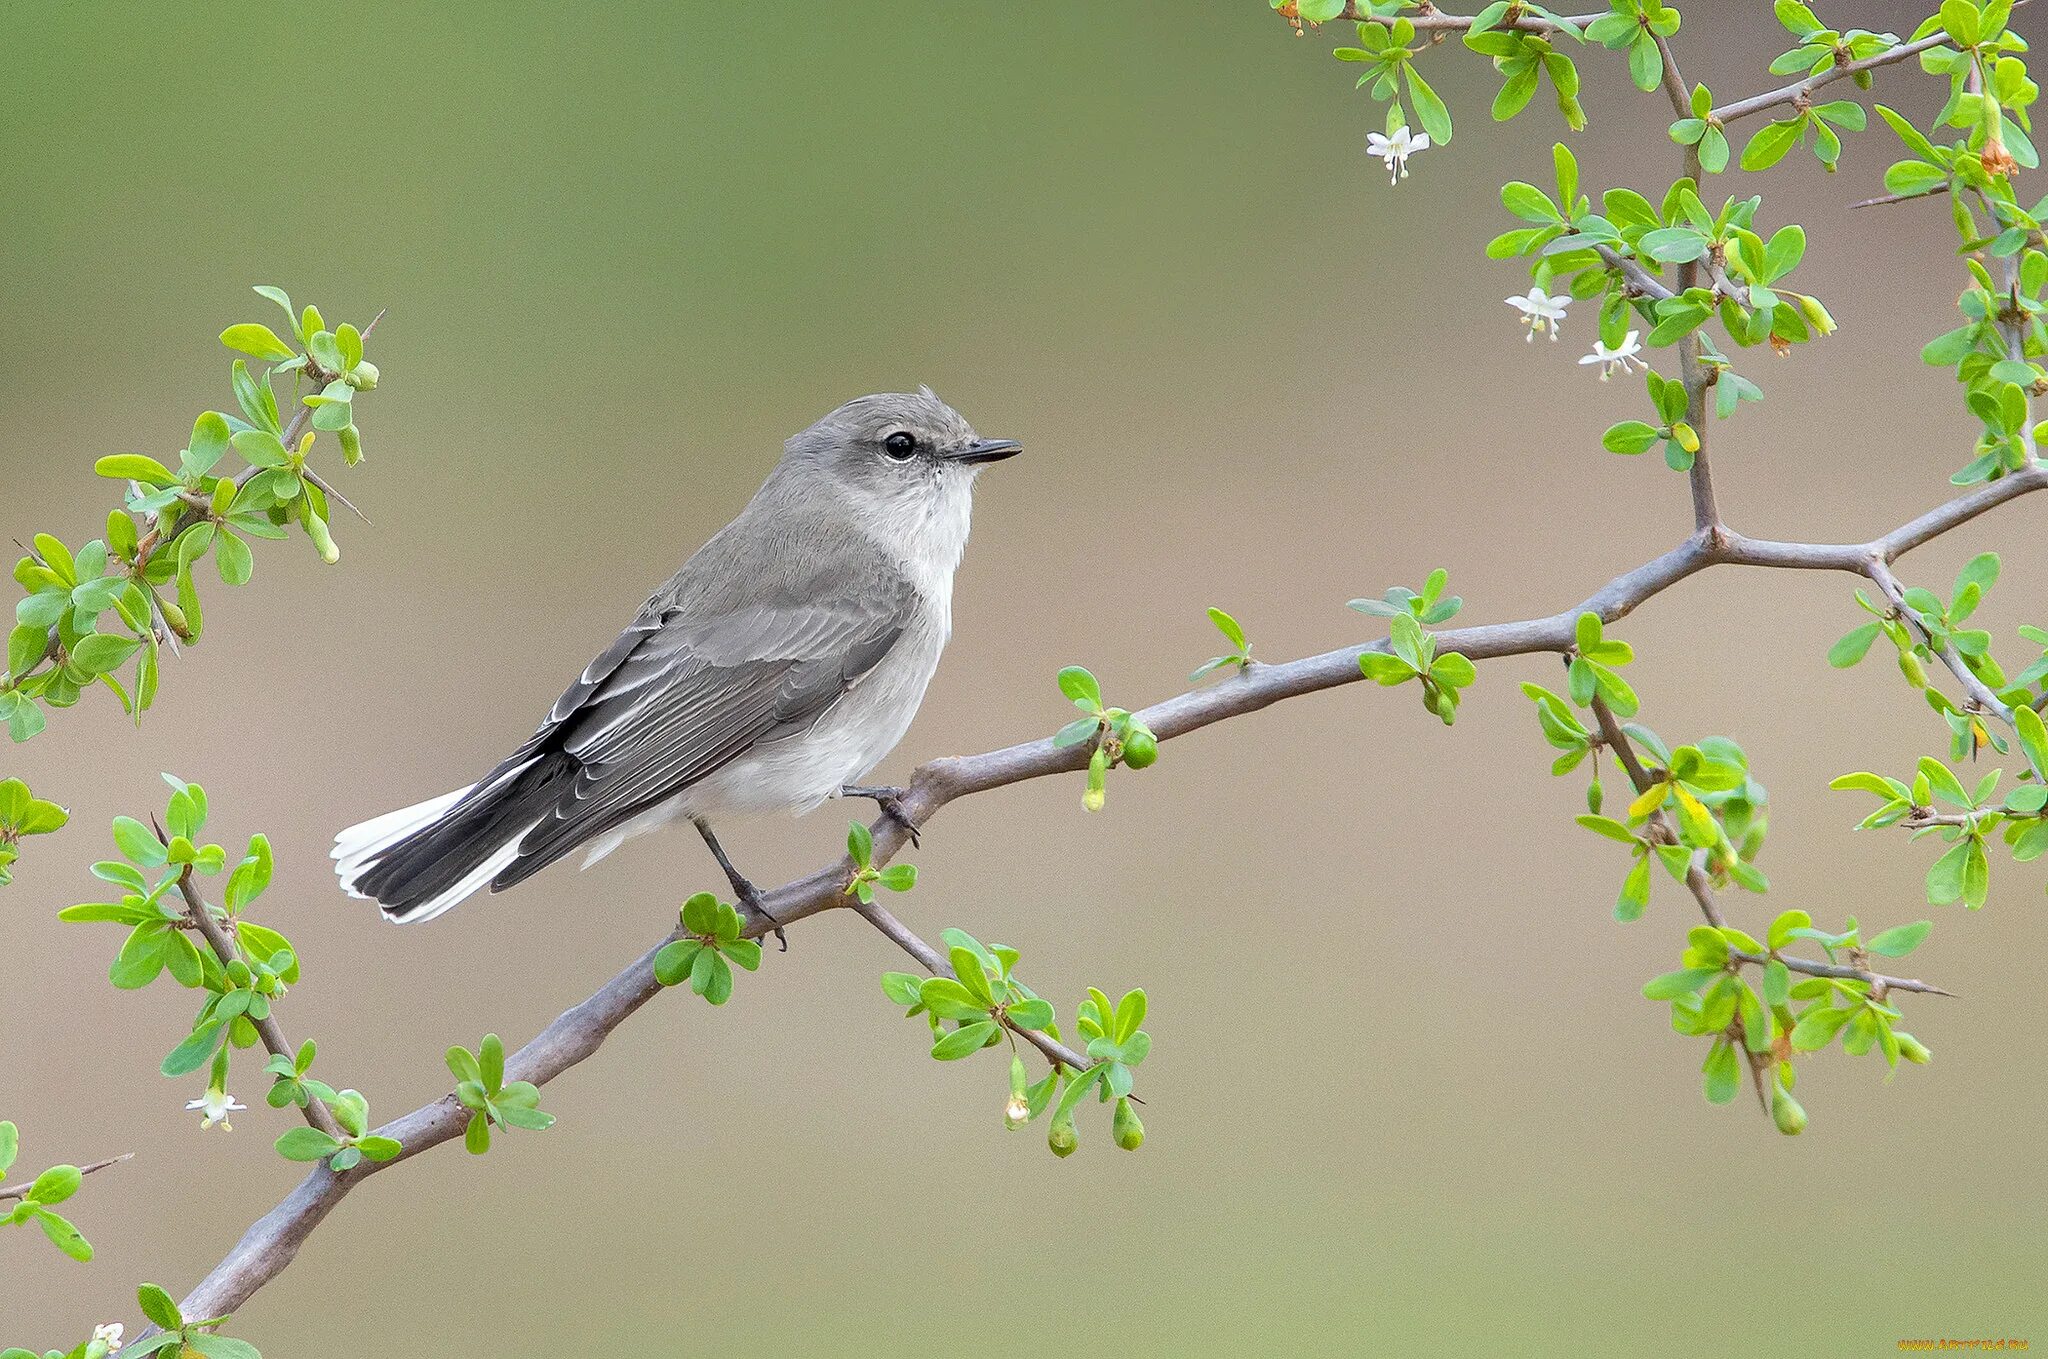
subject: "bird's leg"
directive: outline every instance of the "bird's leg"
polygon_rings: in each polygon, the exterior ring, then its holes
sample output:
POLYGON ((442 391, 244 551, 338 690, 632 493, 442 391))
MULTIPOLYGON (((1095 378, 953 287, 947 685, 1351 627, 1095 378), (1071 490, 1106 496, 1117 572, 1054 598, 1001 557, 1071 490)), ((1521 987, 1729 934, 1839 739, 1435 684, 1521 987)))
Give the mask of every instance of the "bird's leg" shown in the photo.
POLYGON ((705 820, 693 817, 693 823, 726 876, 737 899, 750 911, 759 915, 770 923, 782 951, 787 952, 787 940, 782 926, 764 907, 762 893, 734 866, 705 820))
POLYGON ((910 791, 906 787, 845 785, 840 789, 839 796, 870 799, 876 803, 884 815, 904 829, 914 847, 922 847, 918 829, 903 808, 901 801, 910 791))

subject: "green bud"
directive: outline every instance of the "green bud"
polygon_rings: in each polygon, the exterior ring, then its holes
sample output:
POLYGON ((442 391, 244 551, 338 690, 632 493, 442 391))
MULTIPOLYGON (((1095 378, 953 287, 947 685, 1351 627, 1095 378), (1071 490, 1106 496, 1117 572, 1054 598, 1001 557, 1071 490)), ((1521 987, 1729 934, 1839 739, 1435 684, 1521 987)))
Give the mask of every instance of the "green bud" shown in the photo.
POLYGON ((1010 1091, 1004 1114, 1006 1126, 1012 1130, 1020 1129, 1029 1122, 1028 1076, 1021 1056, 1013 1055, 1010 1071, 1010 1091))
POLYGON ((1816 333, 1825 337, 1833 334, 1837 328, 1835 321, 1825 307, 1815 298, 1805 295, 1796 295, 1796 303, 1799 310, 1816 333))
POLYGON ((1049 1132, 1048 1145, 1055 1156, 1063 1158, 1072 1154, 1078 1146, 1078 1138, 1071 1111, 1056 1114, 1049 1132))
POLYGON ((317 514, 309 509, 301 516, 307 532, 316 547, 323 562, 330 565, 338 561, 341 552, 331 536, 327 522, 317 514))
POLYGON ((1772 1117, 1779 1131, 1788 1136, 1798 1135, 1806 1128, 1807 1117, 1803 1108, 1784 1086, 1775 1084, 1771 1104, 1772 1117))
POLYGON ((1916 688, 1925 689, 1927 685, 1927 675, 1923 664, 1914 652, 1904 651, 1899 654, 1899 666, 1906 679, 1916 688))
POLYGON ((1106 776, 1108 765, 1107 752, 1099 745, 1090 759, 1087 785, 1083 801, 1084 809, 1091 812, 1100 811, 1106 803, 1106 776))
POLYGON ((1158 749, 1156 736, 1147 728, 1140 724, 1133 722, 1123 744, 1123 761, 1130 768, 1141 770, 1156 762, 1158 749))
POLYGON ((1142 1123, 1126 1096, 1117 1099, 1113 1120, 1113 1133, 1117 1147, 1127 1151, 1134 1151, 1142 1145, 1145 1136, 1142 1123))
POLYGON ((1894 1032, 1898 1044, 1900 1055, 1907 1060, 1916 1064, 1926 1064, 1932 1061, 1932 1053, 1923 1043, 1910 1034, 1902 1032, 1894 1032))
POLYGON ((379 371, 375 365, 367 360, 360 360, 344 378, 348 385, 358 390, 370 390, 376 387, 379 377, 379 371))

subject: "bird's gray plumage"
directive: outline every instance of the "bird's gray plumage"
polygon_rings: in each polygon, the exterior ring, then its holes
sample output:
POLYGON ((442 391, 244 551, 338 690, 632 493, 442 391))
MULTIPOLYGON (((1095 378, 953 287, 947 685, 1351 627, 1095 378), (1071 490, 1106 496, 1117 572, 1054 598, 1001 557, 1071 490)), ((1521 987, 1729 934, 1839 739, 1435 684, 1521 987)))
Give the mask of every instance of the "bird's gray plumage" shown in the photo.
POLYGON ((472 787, 342 833, 335 853, 345 888, 380 901, 393 919, 426 918, 485 885, 501 891, 585 844, 600 854, 634 831, 682 815, 806 808, 872 767, 907 727, 950 629, 950 582, 964 540, 974 463, 1016 450, 1004 441, 986 441, 927 390, 852 401, 790 441, 781 462, 743 512, 703 546, 561 695, 530 739, 472 787), (906 434, 920 452, 898 458, 888 440, 906 434))

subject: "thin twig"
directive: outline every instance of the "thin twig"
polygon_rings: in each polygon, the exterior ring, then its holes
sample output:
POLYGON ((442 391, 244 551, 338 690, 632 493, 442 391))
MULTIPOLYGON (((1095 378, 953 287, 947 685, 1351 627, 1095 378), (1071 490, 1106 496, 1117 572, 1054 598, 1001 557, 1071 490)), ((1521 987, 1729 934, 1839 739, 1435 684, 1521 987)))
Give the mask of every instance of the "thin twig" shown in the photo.
MULTIPOLYGON (((223 966, 236 962, 240 955, 234 942, 230 939, 199 894, 189 865, 179 879, 179 889, 187 907, 187 914, 223 966)), ((273 1012, 260 1019, 250 1019, 267 1051, 273 1055, 293 1059, 297 1050, 286 1039, 273 1012)), ((340 1141, 345 1135, 322 1100, 311 1097, 301 1111, 308 1124, 340 1141)))
MULTIPOLYGON (((0 1186, 0 1201, 21 1199, 27 1196, 35 1183, 31 1180, 0 1186)), ((77 1167, 81 1175, 86 1175, 132 1159, 135 1153, 129 1152, 77 1167)))

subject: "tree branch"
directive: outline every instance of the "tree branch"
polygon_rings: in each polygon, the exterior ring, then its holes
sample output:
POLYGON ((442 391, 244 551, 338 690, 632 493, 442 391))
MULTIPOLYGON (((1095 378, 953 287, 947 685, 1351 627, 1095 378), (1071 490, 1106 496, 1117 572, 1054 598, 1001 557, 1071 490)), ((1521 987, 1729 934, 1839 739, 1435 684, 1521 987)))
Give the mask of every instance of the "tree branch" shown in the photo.
MULTIPOLYGON (((1732 532, 1696 533, 1657 558, 1614 578, 1574 607, 1547 617, 1436 632, 1439 648, 1478 660, 1541 652, 1566 652, 1574 645, 1576 618, 1589 610, 1611 623, 1687 577, 1718 564, 1867 573, 1870 561, 1888 561, 2020 495, 2048 486, 2048 466, 2039 466, 1977 488, 1866 544, 1810 544, 1750 539, 1732 532)), ((470 1115, 450 1094, 375 1130, 402 1143, 402 1153, 390 1163, 366 1162, 340 1175, 318 1165, 284 1200, 249 1228, 233 1249, 180 1304, 187 1315, 211 1316, 232 1312, 286 1268, 310 1234, 357 1183, 461 1135, 470 1115)), ((1045 738, 972 756, 940 758, 921 766, 897 806, 903 818, 883 814, 872 825, 874 865, 886 864, 942 807, 957 799, 1039 777, 1083 770, 1090 755, 1086 744, 1061 748, 1045 738)), ((1389 649, 1384 639, 1283 663, 1249 665, 1232 678, 1164 700, 1136 714, 1163 741, 1296 697, 1362 681, 1360 654, 1389 649)), ((584 1001, 561 1015, 507 1060, 506 1079, 544 1085, 596 1051, 609 1034, 662 989, 653 974, 653 955, 683 933, 676 929, 584 1001)), ((836 862, 764 894, 765 910, 784 926, 855 901, 844 891, 854 867, 843 855, 836 862)), ((1949 995, 1928 983, 1804 960, 1784 959, 1788 968, 1810 975, 1863 979, 1902 991, 1949 995)), ((880 907, 861 912, 875 927, 933 972, 945 974, 945 960, 880 907)), ((1023 1035, 1051 1059, 1085 1067, 1087 1060, 1029 1031, 1023 1035)), ((765 916, 749 914, 744 933, 756 939, 775 927, 765 916)), ((1624 734, 1607 737, 1619 760, 1629 742, 1624 734)))
MULTIPOLYGON (((1921 53, 1951 42, 1945 31, 1915 42, 1905 43, 1865 59, 1837 65, 1831 71, 1713 109, 1710 116, 1725 124, 1784 104, 1796 104, 1809 98, 1815 92, 1837 81, 1906 61, 1921 53)), ((2014 10, 2024 7, 2030 0, 2015 0, 2014 10)))

